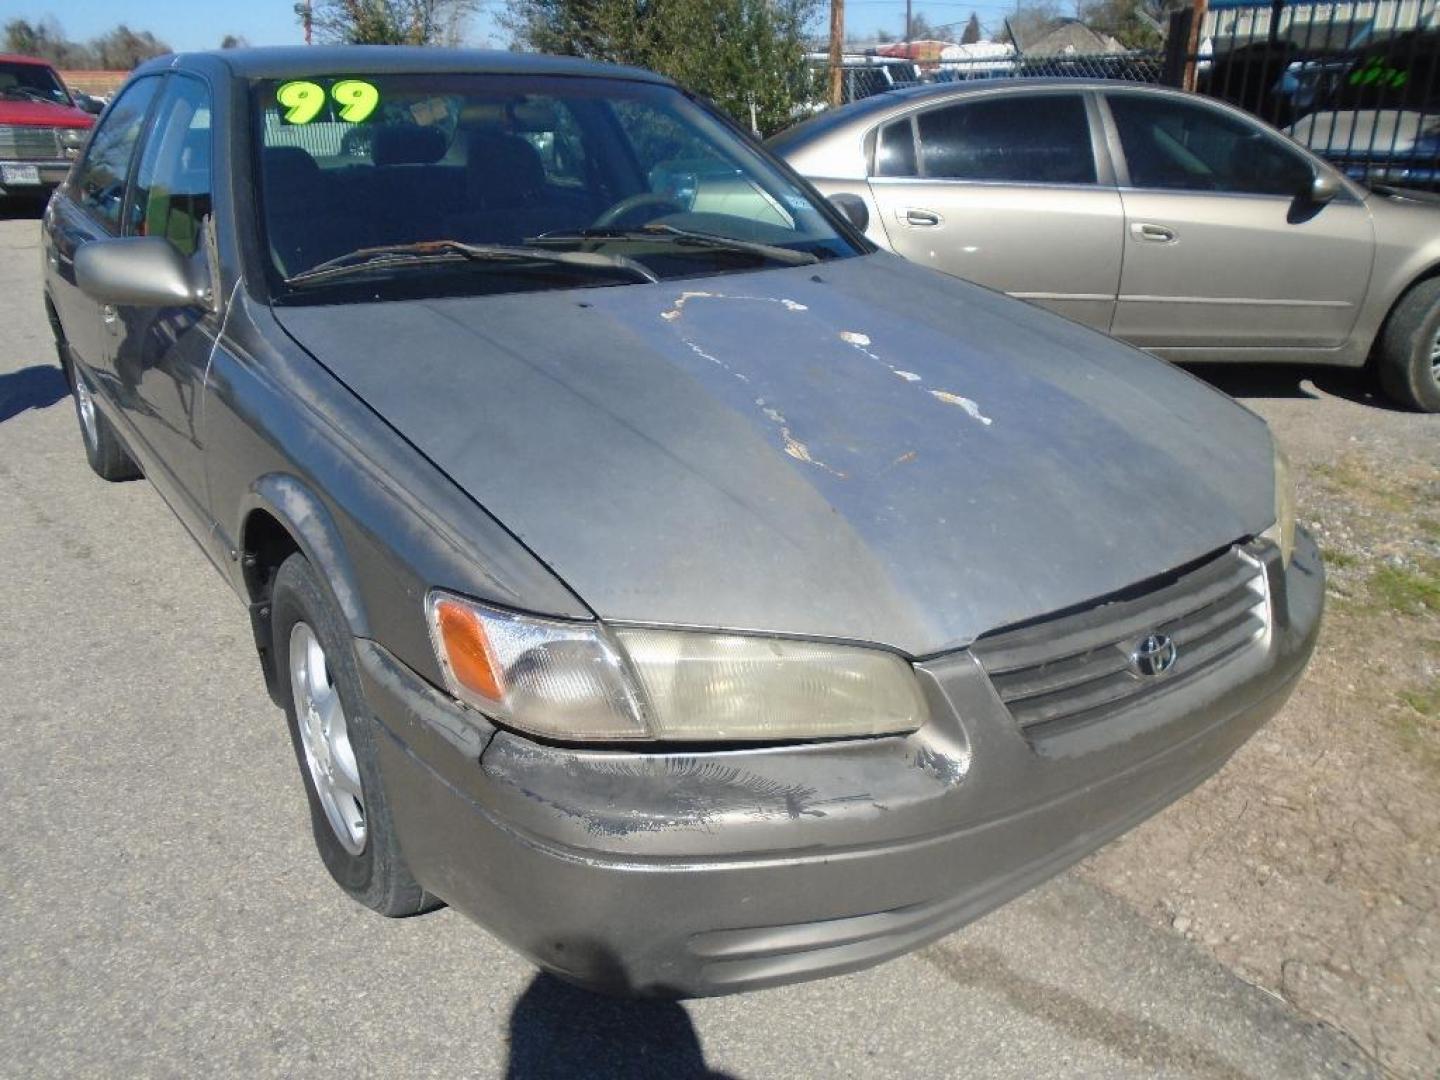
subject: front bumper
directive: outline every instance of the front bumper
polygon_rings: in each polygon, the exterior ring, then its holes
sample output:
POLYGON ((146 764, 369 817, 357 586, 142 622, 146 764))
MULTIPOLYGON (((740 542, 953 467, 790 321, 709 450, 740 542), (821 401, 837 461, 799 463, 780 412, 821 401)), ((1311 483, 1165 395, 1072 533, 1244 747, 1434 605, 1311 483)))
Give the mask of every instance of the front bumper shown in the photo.
POLYGON ((965 924, 1078 860, 1202 782, 1284 703, 1314 648, 1323 602, 1324 572, 1315 544, 1302 532, 1288 572, 1269 560, 1273 627, 1242 681, 1218 693, 1204 681, 1155 701, 1073 743, 1040 746, 1022 735, 970 653, 957 653, 918 665, 932 708, 932 721, 911 736, 719 752, 645 753, 554 748, 502 731, 483 731, 374 642, 359 642, 362 677, 370 703, 389 737, 379 739, 381 765, 402 851, 419 882, 557 976, 617 992, 691 996, 727 993, 859 969, 916 948, 965 924))
POLYGON ((0 160, 0 196, 48 195, 51 190, 65 181, 72 163, 67 160, 22 160, 5 158, 0 160), (14 170, 27 170, 34 169, 37 182, 6 182, 6 174, 14 170))

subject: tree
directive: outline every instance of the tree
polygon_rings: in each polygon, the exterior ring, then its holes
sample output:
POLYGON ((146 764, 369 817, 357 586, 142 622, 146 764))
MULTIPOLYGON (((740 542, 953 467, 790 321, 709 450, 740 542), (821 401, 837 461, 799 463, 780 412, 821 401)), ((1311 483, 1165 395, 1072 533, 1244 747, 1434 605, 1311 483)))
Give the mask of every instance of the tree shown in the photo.
POLYGON ((56 20, 49 15, 34 23, 18 18, 8 20, 3 27, 3 51, 44 59, 59 68, 72 69, 93 68, 97 65, 90 49, 80 43, 69 40, 56 20))
POLYGON ((818 0, 510 0, 502 20, 519 48, 643 66, 665 74, 690 90, 710 98, 745 127, 753 122, 763 134, 778 130, 791 122, 796 107, 815 97, 815 77, 805 62, 806 43, 805 28, 818 6, 818 0))
POLYGON ((128 70, 153 57, 170 53, 170 46, 147 31, 133 31, 124 23, 84 44, 68 39, 57 21, 48 16, 33 24, 23 19, 10 19, 3 27, 3 50, 41 58, 62 69, 104 68, 114 70, 128 70))
POLYGON ((917 12, 911 15, 909 30, 909 40, 928 40, 939 39, 943 37, 942 32, 930 23, 924 15, 917 12))
POLYGON ((1170 13, 1179 8, 1190 6, 1187 0, 1082 0, 1079 10, 1081 18, 1092 28, 1113 36, 1129 49, 1153 49, 1163 46, 1170 13))
POLYGON ((982 41, 983 33, 977 13, 972 12, 960 39, 962 44, 974 44, 982 41))
POLYGON ((245 48, 249 46, 249 42, 243 35, 239 35, 227 33, 221 40, 220 47, 222 50, 238 48, 245 48))
POLYGON ((1016 11, 1007 18, 1009 36, 1014 44, 1023 51, 1027 44, 1037 41, 1062 21, 1061 11, 1058 0, 1022 0, 1016 11))
POLYGON ((301 2, 294 5, 295 14, 303 25, 308 17, 315 36, 322 42, 336 44, 442 45, 457 46, 463 39, 466 21, 479 5, 479 0, 314 0, 312 8, 301 2))
POLYGON ((91 48, 100 67, 110 70, 128 70, 153 57, 167 54, 172 51, 169 45, 158 39, 149 31, 133 31, 123 23, 92 41, 91 48))

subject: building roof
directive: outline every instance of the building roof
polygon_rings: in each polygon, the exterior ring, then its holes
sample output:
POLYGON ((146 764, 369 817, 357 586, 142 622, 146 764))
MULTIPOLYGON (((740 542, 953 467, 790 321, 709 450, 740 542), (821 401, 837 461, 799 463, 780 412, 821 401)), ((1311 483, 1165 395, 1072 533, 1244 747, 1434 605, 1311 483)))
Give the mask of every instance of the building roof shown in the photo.
POLYGON ((1128 50, 1116 39, 1089 27, 1078 20, 1068 19, 1034 41, 1023 41, 1019 44, 1024 54, 1032 56, 1071 55, 1090 55, 1120 53, 1128 50))

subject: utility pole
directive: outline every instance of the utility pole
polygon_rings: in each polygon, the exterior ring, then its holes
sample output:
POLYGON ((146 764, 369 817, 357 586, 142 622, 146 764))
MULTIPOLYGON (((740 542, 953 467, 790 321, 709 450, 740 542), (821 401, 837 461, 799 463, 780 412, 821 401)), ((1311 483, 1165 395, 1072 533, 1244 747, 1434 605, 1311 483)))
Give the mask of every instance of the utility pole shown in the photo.
POLYGON ((913 24, 912 11, 912 0, 906 0, 905 42, 908 45, 912 39, 912 28, 913 24))
POLYGON ((843 52, 844 30, 844 0, 831 0, 831 9, 829 51, 829 79, 828 98, 830 106, 840 106, 843 102, 843 52))

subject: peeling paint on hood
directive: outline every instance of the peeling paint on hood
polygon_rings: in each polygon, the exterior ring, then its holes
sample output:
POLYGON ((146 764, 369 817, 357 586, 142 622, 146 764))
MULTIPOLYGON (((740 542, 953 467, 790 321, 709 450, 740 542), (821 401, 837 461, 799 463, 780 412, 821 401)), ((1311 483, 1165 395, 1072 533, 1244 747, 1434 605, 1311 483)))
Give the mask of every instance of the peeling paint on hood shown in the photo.
POLYGON ((1046 312, 879 253, 831 263, 709 278, 703 290, 676 282, 497 296, 275 309, 285 329, 538 554, 596 612, 607 619, 872 641, 921 656, 961 645, 987 630, 1084 602, 1191 561, 1268 526, 1273 515, 1270 438, 1262 421, 1183 372, 1046 312))

